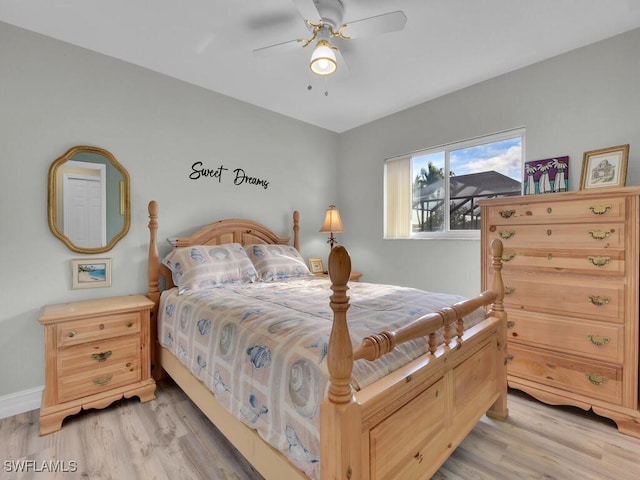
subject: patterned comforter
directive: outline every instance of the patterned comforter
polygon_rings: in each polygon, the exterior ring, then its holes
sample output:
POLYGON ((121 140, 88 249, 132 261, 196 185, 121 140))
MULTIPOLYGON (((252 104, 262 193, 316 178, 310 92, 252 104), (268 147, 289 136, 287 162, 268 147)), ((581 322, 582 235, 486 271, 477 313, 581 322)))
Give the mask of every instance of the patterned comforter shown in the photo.
MULTIPOLYGON (((257 430, 268 443, 282 452, 310 478, 319 478, 319 405, 328 388, 328 371, 326 365, 327 346, 333 315, 329 305, 330 284, 328 280, 313 277, 286 281, 228 285, 178 294, 177 288, 163 292, 160 305, 159 340, 212 391, 223 406, 247 425, 257 430)), ((350 308, 347 313, 350 331, 355 347, 363 337, 384 330, 391 330, 423 315, 463 299, 456 295, 430 293, 411 288, 365 283, 349 283, 350 308)), ((352 379, 353 388, 360 389, 427 351, 427 339, 420 339, 402 345, 390 354, 374 362, 355 361, 352 379)), ((467 328, 486 318, 482 309, 464 320, 467 328)))

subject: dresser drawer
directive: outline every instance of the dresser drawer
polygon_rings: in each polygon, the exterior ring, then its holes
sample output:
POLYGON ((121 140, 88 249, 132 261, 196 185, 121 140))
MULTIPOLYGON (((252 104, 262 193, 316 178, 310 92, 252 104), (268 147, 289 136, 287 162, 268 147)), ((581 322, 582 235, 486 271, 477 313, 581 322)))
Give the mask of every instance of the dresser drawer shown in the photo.
POLYGON ((603 321, 620 323, 624 323, 625 287, 624 283, 615 279, 607 279, 603 278, 595 283, 591 277, 582 277, 557 274, 517 274, 509 272, 505 269, 504 277, 505 293, 504 303, 509 313, 518 311, 527 312, 544 312, 603 321))
POLYGON ((77 320, 60 323, 57 327, 58 337, 57 341, 59 347, 74 345, 91 341, 140 332, 140 313, 136 312, 128 312, 110 315, 98 316, 81 320, 77 320))
POLYGON ((488 223, 492 225, 527 224, 537 223, 547 224, 556 222, 573 223, 584 221, 589 222, 625 221, 625 197, 599 198, 574 200, 570 202, 559 201, 555 202, 525 203, 491 207, 488 212, 488 223))
POLYGON ((525 313, 517 311, 508 310, 508 341, 517 344, 522 344, 555 350, 561 352, 579 355, 590 359, 622 364, 624 357, 624 326, 620 324, 605 323, 566 317, 559 317, 545 314, 525 313))
POLYGON ((509 375, 533 381, 569 392, 579 393, 595 399, 606 401, 618 405, 622 404, 622 367, 562 354, 508 343, 509 356, 508 371, 509 375))
POLYGON ((608 276, 621 276, 625 274, 625 250, 592 250, 580 249, 546 248, 542 249, 524 248, 517 249, 505 248, 503 255, 503 267, 505 273, 518 271, 525 272, 567 273, 608 276))
POLYGON ((507 249, 555 247, 592 249, 625 248, 625 227, 623 223, 607 223, 603 224, 593 223, 582 223, 578 224, 524 225, 490 225, 489 230, 490 239, 500 238, 507 249))

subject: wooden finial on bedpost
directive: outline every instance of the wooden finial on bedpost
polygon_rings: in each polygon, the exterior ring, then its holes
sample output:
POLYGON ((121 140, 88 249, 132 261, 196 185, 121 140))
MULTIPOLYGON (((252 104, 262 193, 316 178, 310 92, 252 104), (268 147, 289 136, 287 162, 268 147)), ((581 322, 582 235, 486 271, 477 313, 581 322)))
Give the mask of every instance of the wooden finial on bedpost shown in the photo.
POLYGON ((299 252, 300 251, 299 246, 299 220, 300 216, 299 211, 297 211, 297 210, 293 212, 293 230, 294 236, 293 245, 295 249, 299 252))
POLYGON ((506 320, 506 313, 504 309, 504 285, 501 271, 502 269, 502 265, 503 245, 500 239, 495 238, 491 243, 490 249, 491 251, 491 267, 493 271, 491 290, 495 292, 497 295, 496 299, 491 306, 489 313, 490 315, 506 320))
POLYGON ((330 305, 334 313, 333 324, 329 341, 327 360, 327 364, 330 376, 330 383, 328 395, 329 401, 339 404, 350 402, 353 394, 350 382, 353 365, 353 354, 352 345, 347 323, 346 313, 349 307, 349 298, 346 294, 348 288, 347 284, 351 271, 351 261, 347 250, 341 246, 336 246, 331 250, 328 263, 329 269, 329 275, 332 283, 331 288, 334 292, 330 299, 330 305))
POLYGON ((148 225, 150 237, 149 243, 148 262, 148 295, 153 301, 157 301, 157 296, 159 293, 158 285, 159 281, 159 261, 157 245, 158 214, 159 208, 157 202, 152 200, 148 205, 149 221, 148 225))

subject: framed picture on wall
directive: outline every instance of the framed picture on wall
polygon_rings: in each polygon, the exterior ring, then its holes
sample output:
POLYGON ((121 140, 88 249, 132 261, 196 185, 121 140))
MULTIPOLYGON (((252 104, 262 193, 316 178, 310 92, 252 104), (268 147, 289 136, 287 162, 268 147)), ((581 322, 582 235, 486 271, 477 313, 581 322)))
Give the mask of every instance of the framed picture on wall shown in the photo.
POLYGON ((107 287, 111 286, 111 258, 89 258, 85 259, 71 259, 72 283, 72 289, 107 287))
POLYGON ((569 156, 561 156, 544 159, 525 162, 524 168, 523 193, 525 195, 568 191, 569 167, 569 156))
POLYGON ((621 187, 625 185, 627 169, 629 148, 629 144, 623 145, 584 152, 580 189, 590 189, 614 187, 621 187))
POLYGON ((322 258, 309 258, 309 266, 311 273, 323 273, 324 271, 323 262, 322 258))

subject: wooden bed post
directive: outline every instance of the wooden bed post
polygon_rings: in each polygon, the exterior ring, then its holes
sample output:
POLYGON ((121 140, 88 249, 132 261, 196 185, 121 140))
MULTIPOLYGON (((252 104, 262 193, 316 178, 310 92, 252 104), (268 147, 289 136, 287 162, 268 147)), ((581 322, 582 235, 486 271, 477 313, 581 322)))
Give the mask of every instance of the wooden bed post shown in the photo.
POLYGON ((504 285, 501 271, 502 267, 503 244, 500 239, 495 239, 490 243, 491 255, 492 281, 491 290, 498 295, 490 308, 488 314, 501 320, 500 329, 498 333, 498 347, 501 353, 498 357, 496 368, 500 373, 497 378, 500 395, 496 401, 487 412, 487 416, 499 420, 504 420, 508 417, 507 398, 507 316, 504 306, 504 285))
POLYGON ((353 349, 348 328, 346 313, 349 307, 349 298, 346 293, 348 289, 347 283, 351 272, 351 261, 347 250, 341 246, 336 246, 331 251, 329 257, 329 275, 332 283, 331 287, 333 294, 330 298, 330 305, 334 313, 333 324, 329 341, 327 359, 330 381, 327 398, 322 402, 320 415, 321 421, 321 480, 348 479, 354 480, 363 478, 360 456, 361 413, 355 401, 351 383, 351 376, 353 365, 353 349))
POLYGON ((158 215, 159 208, 156 201, 150 201, 148 205, 149 221, 148 225, 150 237, 149 243, 148 264, 148 288, 147 297, 154 302, 151 312, 150 339, 151 371, 153 378, 158 381, 161 376, 161 371, 159 359, 159 347, 157 337, 157 317, 160 294, 159 287, 159 271, 160 267, 157 243, 158 215))
POLYGON ((300 215, 299 211, 295 210, 293 213, 293 234, 294 232, 293 246, 298 252, 300 251, 299 244, 299 228, 300 230, 299 223, 300 215))

